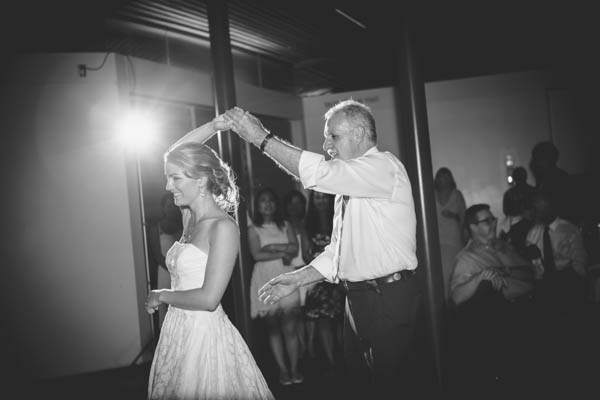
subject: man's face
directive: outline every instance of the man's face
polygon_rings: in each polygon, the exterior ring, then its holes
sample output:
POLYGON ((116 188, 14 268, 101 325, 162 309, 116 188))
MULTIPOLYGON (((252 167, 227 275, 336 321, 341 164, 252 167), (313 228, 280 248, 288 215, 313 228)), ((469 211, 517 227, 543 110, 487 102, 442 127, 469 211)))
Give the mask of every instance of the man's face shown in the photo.
POLYGON ((323 150, 332 158, 338 158, 342 160, 348 160, 357 157, 361 155, 358 148, 356 126, 347 119, 343 113, 339 112, 332 115, 325 123, 323 150))
POLYGON ((534 200, 534 210, 536 222, 544 224, 550 224, 556 217, 555 213, 552 208, 550 203, 547 199, 543 198, 538 198, 534 200))
POLYGON ((486 243, 496 238, 496 230, 497 218, 488 210, 482 210, 477 213, 476 222, 474 224, 470 224, 471 233, 474 240, 484 243, 486 243))

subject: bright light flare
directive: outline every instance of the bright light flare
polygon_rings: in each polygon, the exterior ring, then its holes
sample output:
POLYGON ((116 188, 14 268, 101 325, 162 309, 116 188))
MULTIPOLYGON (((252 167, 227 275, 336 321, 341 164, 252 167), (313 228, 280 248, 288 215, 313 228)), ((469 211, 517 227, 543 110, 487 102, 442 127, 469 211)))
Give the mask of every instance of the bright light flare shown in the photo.
POLYGON ((123 147, 129 150, 140 152, 147 150, 152 147, 156 139, 158 129, 156 121, 147 113, 137 112, 131 112, 121 118, 117 126, 117 136, 123 147))

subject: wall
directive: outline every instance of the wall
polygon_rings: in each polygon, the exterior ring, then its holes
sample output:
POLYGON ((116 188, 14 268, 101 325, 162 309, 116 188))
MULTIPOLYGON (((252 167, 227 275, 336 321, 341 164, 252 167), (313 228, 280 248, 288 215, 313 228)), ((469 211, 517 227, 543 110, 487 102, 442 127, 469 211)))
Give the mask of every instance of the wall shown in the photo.
MULTIPOLYGON (((121 84, 122 95, 138 97, 165 103, 188 104, 199 106, 214 107, 213 99, 212 78, 209 74, 130 57, 119 56, 118 67, 121 84)), ((267 115, 294 120, 302 119, 301 101, 299 97, 251 85, 241 80, 235 80, 237 105, 253 113, 267 115)), ((198 121, 199 125, 204 121, 198 121)))
POLYGON ((122 366, 132 362, 141 347, 140 312, 138 305, 125 157, 112 138, 114 117, 120 106, 113 56, 108 57, 103 68, 84 79, 78 76, 76 64, 101 65, 104 54, 53 54, 22 57, 3 77, 2 91, 8 101, 3 103, 2 114, 3 133, 7 134, 13 156, 10 175, 11 225, 16 233, 11 242, 5 294, 11 300, 6 308, 9 318, 2 324, 10 333, 16 366, 26 376, 46 378, 122 366))
POLYGON ((560 151, 558 164, 564 169, 570 173, 577 174, 588 172, 594 168, 590 158, 595 157, 594 153, 598 144, 591 140, 593 130, 589 129, 581 115, 580 111, 577 106, 578 101, 572 91, 568 90, 563 87, 552 88, 547 91, 548 104, 550 115, 551 136, 552 140, 560 151))
MULTIPOLYGON (((213 103, 211 75, 110 53, 103 64, 105 54, 46 54, 24 56, 14 60, 1 76, 2 128, 7 172, 11 211, 7 217, 7 225, 14 228, 14 238, 2 253, 8 265, 5 277, 10 284, 2 291, 8 313, 3 334, 10 342, 11 357, 1 360, 19 375, 36 378, 49 378, 127 366, 134 360, 152 337, 150 319, 142 307, 147 290, 138 181, 134 154, 125 151, 115 135, 118 120, 137 103, 153 104, 156 116, 167 116, 166 134, 179 137, 196 124, 193 114, 177 111, 198 108, 211 108, 213 103), (80 78, 77 68, 78 63, 101 68, 80 78), (177 112, 161 114, 164 110, 177 112)), ((299 98, 237 82, 238 103, 253 112, 299 121, 301 113, 301 103, 299 98)), ((150 178, 164 189, 164 176, 150 178)), ((145 352, 140 359, 149 359, 151 353, 145 352)))
MULTIPOLYGON (((482 202, 490 204, 493 214, 502 216, 502 195, 508 187, 505 164, 505 155, 511 155, 516 166, 528 167, 531 149, 537 142, 550 139, 550 124, 546 90, 551 84, 549 77, 542 72, 527 72, 430 83, 426 84, 426 97, 433 168, 434 172, 444 165, 452 171, 458 186, 465 198, 467 206, 482 202)), ((533 176, 529 172, 528 181, 533 184, 533 176)))

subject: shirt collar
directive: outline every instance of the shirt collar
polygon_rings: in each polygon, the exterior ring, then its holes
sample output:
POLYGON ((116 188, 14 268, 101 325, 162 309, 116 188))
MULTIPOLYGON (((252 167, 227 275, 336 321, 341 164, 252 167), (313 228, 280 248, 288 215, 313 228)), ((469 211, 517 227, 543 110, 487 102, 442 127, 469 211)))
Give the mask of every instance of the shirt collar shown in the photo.
POLYGON ((368 149, 363 155, 363 156, 367 156, 366 155, 378 152, 380 151, 378 150, 376 145, 374 145, 374 146, 368 149))
POLYGON ((549 229, 553 231, 555 231, 560 223, 560 217, 559 219, 558 217, 554 219, 553 222, 548 225, 549 229))

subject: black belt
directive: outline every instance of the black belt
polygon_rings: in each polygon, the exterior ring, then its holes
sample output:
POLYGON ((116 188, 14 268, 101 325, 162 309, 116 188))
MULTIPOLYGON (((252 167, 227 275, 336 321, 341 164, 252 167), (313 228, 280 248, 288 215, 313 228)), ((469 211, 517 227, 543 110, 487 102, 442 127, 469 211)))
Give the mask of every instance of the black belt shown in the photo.
POLYGON ((339 282, 346 291, 357 290, 369 290, 369 289, 378 291, 378 287, 383 285, 398 281, 412 278, 416 274, 416 270, 401 270, 388 275, 382 277, 369 280, 360 281, 354 282, 342 280, 339 282))

